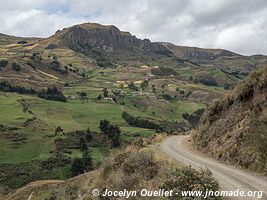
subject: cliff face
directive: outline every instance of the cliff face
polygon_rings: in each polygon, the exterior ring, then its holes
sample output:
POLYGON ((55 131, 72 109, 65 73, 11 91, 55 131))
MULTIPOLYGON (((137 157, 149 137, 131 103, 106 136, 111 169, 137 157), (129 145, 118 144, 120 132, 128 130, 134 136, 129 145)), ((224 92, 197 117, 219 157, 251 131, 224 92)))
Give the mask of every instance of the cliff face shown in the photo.
POLYGON ((202 121, 198 129, 192 136, 192 138, 196 148, 211 156, 221 160, 242 166, 242 167, 251 169, 255 171, 267 174, 267 67, 264 67, 254 72, 244 81, 236 87, 232 94, 217 102, 210 106, 204 114, 202 121))
POLYGON ((143 40, 139 39, 129 33, 125 32, 121 32, 119 29, 114 26, 99 26, 94 28, 87 26, 81 26, 77 26, 71 27, 69 31, 64 35, 64 40, 69 47, 82 49, 87 48, 96 48, 100 50, 107 52, 113 52, 113 51, 127 48, 132 47, 143 48, 151 43, 148 39, 143 40))
POLYGON ((87 55, 99 61, 105 61, 112 62, 116 60, 125 60, 129 61, 133 60, 138 61, 151 60, 155 58, 164 57, 170 57, 174 54, 161 44, 149 42, 151 41, 147 39, 139 39, 127 32, 120 31, 117 27, 113 26, 106 26, 98 24, 92 23, 83 24, 77 25, 58 31, 55 35, 51 37, 49 41, 56 41, 57 45, 63 45, 75 51, 77 51, 87 55))

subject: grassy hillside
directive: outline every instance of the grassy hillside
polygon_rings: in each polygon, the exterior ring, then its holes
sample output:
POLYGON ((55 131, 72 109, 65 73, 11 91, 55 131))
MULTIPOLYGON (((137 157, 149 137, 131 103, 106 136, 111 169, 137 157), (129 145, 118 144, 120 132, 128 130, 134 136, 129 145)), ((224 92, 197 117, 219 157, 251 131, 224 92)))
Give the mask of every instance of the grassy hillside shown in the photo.
POLYGON ((231 94, 216 102, 207 109, 198 130, 192 135, 196 148, 218 159, 239 165, 242 167, 251 169, 258 172, 266 174, 267 172, 267 152, 266 154, 267 139, 267 67, 263 67, 251 73, 249 77, 238 85, 231 94))
POLYGON ((50 37, 41 39, 35 38, 19 38, 0 34, 0 177, 0 194, 9 192, 32 181, 47 179, 59 179, 64 180, 73 176, 72 167, 75 160, 84 158, 84 141, 86 137, 87 153, 92 157, 92 168, 97 168, 101 162, 114 148, 114 140, 119 143, 121 148, 126 146, 130 143, 155 135, 162 131, 171 134, 184 134, 184 130, 192 128, 190 118, 211 102, 225 95, 252 70, 259 67, 267 62, 266 56, 245 57, 223 50, 216 50, 192 48, 180 48, 178 53, 177 47, 171 48, 162 44, 139 39, 127 32, 122 32, 114 26, 87 23, 60 30, 50 37), (112 136, 99 129, 100 121, 105 119, 110 122, 112 136), (121 116, 125 112, 134 119, 138 119, 132 124, 121 116), (201 51, 202 57, 194 56, 196 52, 201 51), (212 54, 214 58, 206 57, 207 53, 212 54))

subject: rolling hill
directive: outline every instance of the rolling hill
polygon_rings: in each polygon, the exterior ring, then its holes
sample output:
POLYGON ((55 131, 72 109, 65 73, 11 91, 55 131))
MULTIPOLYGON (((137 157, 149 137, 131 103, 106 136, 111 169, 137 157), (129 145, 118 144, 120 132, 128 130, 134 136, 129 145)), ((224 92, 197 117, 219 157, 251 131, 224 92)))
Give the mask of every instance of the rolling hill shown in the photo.
MULTIPOLYGON (((182 134, 193 127, 191 117, 196 124, 201 114, 208 104, 231 92, 234 86, 244 79, 249 73, 267 63, 267 57, 259 55, 249 56, 243 56, 226 50, 176 46, 171 44, 152 42, 147 39, 139 39, 128 32, 121 31, 114 26, 109 26, 93 23, 85 23, 59 30, 53 35, 47 38, 24 38, 0 34, 0 190, 0 196, 9 193, 33 181, 48 179, 66 180, 73 176, 73 164, 75 160, 79 162, 84 156, 84 142, 86 136, 87 154, 91 156, 92 168, 98 168, 102 160, 114 150, 114 138, 123 148, 132 143, 140 143, 147 138, 151 138, 161 132, 168 134, 182 134), (109 122, 108 127, 117 134, 113 138, 98 127, 105 120, 109 122)), ((48 189, 45 195, 50 196, 48 189)))

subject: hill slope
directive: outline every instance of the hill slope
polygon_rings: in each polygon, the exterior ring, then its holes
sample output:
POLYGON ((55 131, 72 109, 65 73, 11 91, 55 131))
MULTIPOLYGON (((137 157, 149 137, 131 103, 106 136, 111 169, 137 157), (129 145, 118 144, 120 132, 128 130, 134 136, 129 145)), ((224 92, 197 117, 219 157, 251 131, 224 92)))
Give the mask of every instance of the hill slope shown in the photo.
POLYGON ((232 94, 219 101, 216 102, 208 108, 197 131, 192 136, 196 148, 212 156, 224 161, 240 165, 245 168, 249 168, 258 172, 267 174, 267 151, 266 153, 267 142, 267 67, 264 67, 254 72, 244 81, 236 87, 232 94))
POLYGON ((49 38, 42 41, 41 42, 46 49, 51 49, 60 47, 64 46, 78 52, 82 53, 95 59, 98 61, 120 62, 125 61, 133 61, 152 60, 152 58, 168 57, 172 57, 172 52, 162 45, 156 43, 152 43, 147 39, 141 40, 132 35, 128 32, 121 31, 116 27, 112 25, 108 25, 108 26, 95 23, 86 23, 84 24, 74 25, 74 26, 58 31, 54 35, 49 38))

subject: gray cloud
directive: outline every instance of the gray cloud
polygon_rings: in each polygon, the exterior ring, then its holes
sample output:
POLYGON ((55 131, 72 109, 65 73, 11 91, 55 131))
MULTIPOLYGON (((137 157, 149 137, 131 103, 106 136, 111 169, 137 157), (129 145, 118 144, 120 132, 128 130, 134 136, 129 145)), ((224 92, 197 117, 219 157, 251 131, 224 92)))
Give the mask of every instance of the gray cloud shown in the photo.
POLYGON ((47 0, 27 0, 21 1, 17 0, 9 1, 0 0, 0 32, 20 36, 34 36, 45 37, 51 35, 58 29, 79 23, 87 22, 97 22, 105 24, 113 24, 124 30, 128 31, 140 38, 148 38, 154 41, 168 41, 180 45, 198 46, 212 48, 225 48, 243 54, 267 54, 267 1, 263 0, 208 0, 204 1, 194 0, 138 0, 134 1, 126 0, 114 0, 110 1, 100 0, 81 0, 77 1, 73 0, 61 0, 57 1, 47 0))

